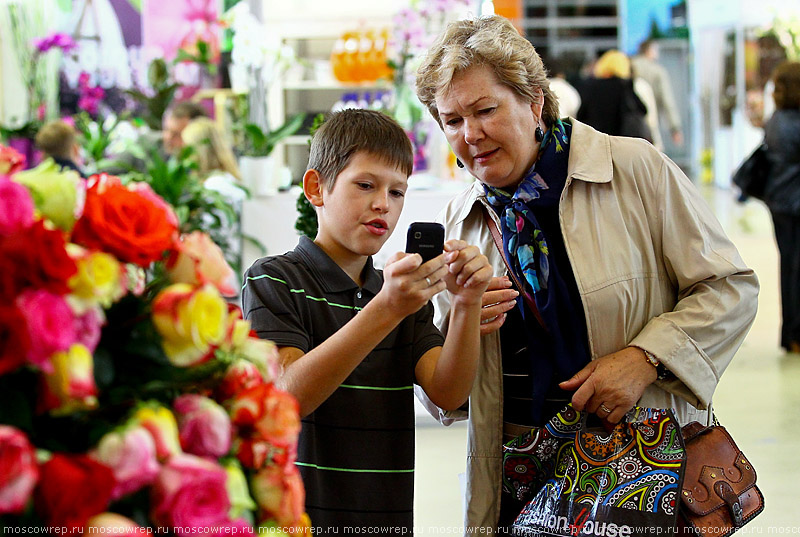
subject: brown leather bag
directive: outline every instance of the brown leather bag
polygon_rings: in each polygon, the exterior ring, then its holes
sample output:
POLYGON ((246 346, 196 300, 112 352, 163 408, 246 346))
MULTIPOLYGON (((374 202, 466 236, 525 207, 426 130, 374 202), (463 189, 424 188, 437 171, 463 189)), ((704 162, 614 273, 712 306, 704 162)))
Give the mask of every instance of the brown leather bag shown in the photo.
POLYGON ((700 536, 727 537, 749 522, 764 509, 763 495, 757 487, 755 469, 737 446, 724 427, 717 425, 708 427, 696 422, 691 422, 682 428, 686 449, 687 459, 678 520, 679 534, 684 535, 683 527, 694 529, 695 534, 700 536))

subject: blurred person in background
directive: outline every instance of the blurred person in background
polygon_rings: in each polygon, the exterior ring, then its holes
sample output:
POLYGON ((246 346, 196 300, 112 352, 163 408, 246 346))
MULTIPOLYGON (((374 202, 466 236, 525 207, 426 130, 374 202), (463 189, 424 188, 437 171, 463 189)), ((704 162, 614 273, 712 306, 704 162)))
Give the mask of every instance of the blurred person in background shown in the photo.
POLYGON ((673 142, 677 145, 682 145, 683 139, 680 117, 667 71, 658 61, 659 55, 659 45, 654 39, 647 39, 640 44, 638 54, 631 59, 632 66, 637 76, 645 80, 651 86, 655 101, 655 116, 665 115, 668 122, 673 142))
POLYGON ((550 89, 556 95, 559 105, 559 117, 576 117, 581 105, 581 98, 579 93, 575 87, 567 81, 563 62, 561 59, 552 57, 545 60, 545 65, 549 73, 550 79, 550 89))
POLYGON ((63 169, 75 170, 81 177, 87 178, 79 164, 81 160, 81 147, 78 142, 78 135, 74 127, 61 120, 55 120, 43 125, 35 137, 35 144, 47 157, 51 158, 63 169))
POLYGON ((207 117, 206 111, 200 104, 187 101, 181 101, 169 108, 165 114, 163 119, 164 123, 163 132, 163 148, 166 154, 171 155, 177 154, 184 145, 184 141, 182 137, 182 132, 192 120, 202 117, 207 117))
POLYGON ((764 127, 766 144, 768 148, 769 171, 764 200, 771 214, 779 253, 782 318, 781 335, 781 346, 792 353, 800 353, 800 62, 786 61, 777 67, 773 74, 775 111, 764 127))
MULTIPOLYGON (((234 288, 239 289, 238 275, 241 271, 242 239, 241 221, 242 205, 247 196, 247 192, 241 185, 241 176, 235 155, 215 122, 207 117, 201 116, 187 122, 181 133, 181 147, 191 146, 194 152, 193 157, 197 164, 200 177, 203 181, 204 188, 218 193, 224 201, 233 208, 235 215, 232 220, 227 214, 218 214, 219 222, 219 231, 211 236, 224 251, 236 274, 234 288)), ((204 222, 210 229, 215 225, 216 219, 213 215, 204 215, 204 222)))
POLYGON ((576 118, 604 133, 615 136, 625 136, 643 138, 652 142, 652 132, 646 120, 647 107, 635 90, 631 74, 630 60, 625 54, 617 50, 609 50, 599 57, 594 65, 593 76, 583 81, 578 88, 581 98, 581 105, 576 118))

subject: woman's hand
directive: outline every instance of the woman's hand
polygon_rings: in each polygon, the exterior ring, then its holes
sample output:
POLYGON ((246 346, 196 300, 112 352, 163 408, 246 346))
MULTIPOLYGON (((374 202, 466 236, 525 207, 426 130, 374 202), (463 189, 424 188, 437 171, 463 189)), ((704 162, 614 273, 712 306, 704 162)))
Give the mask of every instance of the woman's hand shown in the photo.
POLYGON ((635 347, 627 347, 619 351, 594 360, 568 380, 559 384, 560 388, 570 391, 576 390, 572 398, 572 406, 579 411, 586 410, 611 423, 618 423, 641 397, 646 387, 657 379, 657 371, 647 360, 643 351, 635 347))
POLYGON ((504 324, 506 317, 506 313, 516 305, 516 299, 519 294, 515 289, 511 288, 512 284, 508 276, 492 277, 487 289, 482 298, 481 321, 480 332, 482 336, 493 332, 497 330, 504 324))

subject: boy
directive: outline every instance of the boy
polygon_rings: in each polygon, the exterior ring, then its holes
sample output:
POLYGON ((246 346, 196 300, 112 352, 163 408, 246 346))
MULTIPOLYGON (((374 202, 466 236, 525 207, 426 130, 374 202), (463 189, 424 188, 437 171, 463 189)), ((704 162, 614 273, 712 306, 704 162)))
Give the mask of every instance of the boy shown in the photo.
POLYGON ((358 529, 383 527, 388 532, 412 532, 414 445, 413 383, 419 384, 440 407, 458 408, 469 396, 477 364, 481 299, 493 270, 478 249, 461 241, 448 241, 443 254, 422 265, 419 254, 398 253, 389 258, 382 274, 373 268, 371 256, 380 250, 398 222, 413 161, 412 147, 403 129, 393 120, 375 111, 349 109, 333 114, 313 136, 308 168, 303 179, 304 193, 317 211, 319 226, 315 241, 302 237, 296 249, 286 254, 260 259, 246 272, 242 299, 245 316, 260 336, 274 341, 279 347, 283 372, 276 383, 298 399, 303 420, 297 460, 306 488, 306 508, 314 527, 358 529), (433 324, 430 297, 447 288, 455 304, 446 341, 433 324))

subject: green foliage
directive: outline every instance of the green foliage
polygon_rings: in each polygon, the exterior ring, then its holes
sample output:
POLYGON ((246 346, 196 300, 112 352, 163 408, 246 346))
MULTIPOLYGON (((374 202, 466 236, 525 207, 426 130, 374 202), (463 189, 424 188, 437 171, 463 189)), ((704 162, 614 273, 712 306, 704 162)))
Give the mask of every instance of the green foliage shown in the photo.
POLYGON ((190 53, 184 49, 178 49, 176 57, 173 63, 188 62, 197 63, 200 67, 206 69, 212 76, 217 74, 217 65, 212 62, 211 53, 211 49, 208 42, 199 39, 196 44, 197 48, 197 53, 195 54, 190 53))
POLYGON ((277 144, 287 137, 297 132, 302 124, 306 114, 300 113, 293 116, 277 129, 265 133, 258 125, 251 123, 244 124, 243 131, 245 139, 244 155, 249 156, 269 156, 277 144))
POLYGON ((170 83, 169 71, 166 62, 161 58, 155 58, 148 67, 148 81, 153 90, 152 95, 148 95, 138 90, 126 90, 127 94, 131 96, 142 108, 142 118, 151 130, 161 130, 163 115, 174 97, 175 93, 180 86, 178 83, 170 83))
POLYGON ((298 213, 298 217, 295 223, 295 228, 299 233, 312 239, 316 237, 318 229, 318 222, 316 212, 314 208, 305 196, 304 192, 301 191, 296 202, 296 208, 298 213))
MULTIPOLYGON (((235 209, 227 199, 217 191, 205 188, 197 170, 194 149, 190 146, 182 148, 178 155, 166 157, 162 156, 157 148, 150 148, 149 152, 133 149, 134 155, 146 163, 144 170, 137 170, 128 165, 129 172, 123 175, 124 181, 140 181, 147 182, 153 190, 174 208, 179 224, 180 233, 187 233, 198 230, 207 233, 214 242, 222 249, 228 262, 237 274, 241 271, 241 262, 238 254, 239 248, 233 244, 230 235, 226 231, 237 222, 239 217, 235 209)), ((258 242, 250 237, 249 241, 258 242)))
MULTIPOLYGON (((298 217, 295 223, 295 229, 301 234, 313 239, 315 238, 318 230, 318 222, 316 212, 314 208, 305 196, 304 192, 301 192, 296 202, 296 209, 298 213, 298 217)), ((310 132, 312 137, 325 120, 324 114, 320 113, 314 117, 310 132)), ((311 144, 311 140, 309 140, 309 145, 311 144)))
POLYGON ((112 141, 111 136, 113 132, 122 120, 126 118, 127 114, 117 116, 110 126, 106 127, 103 120, 95 121, 84 111, 74 116, 76 128, 81 135, 82 139, 82 146, 94 167, 99 168, 98 164, 105 159, 107 150, 112 141))

